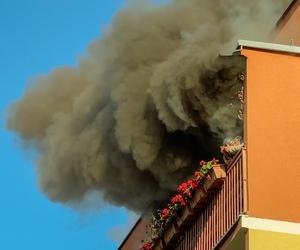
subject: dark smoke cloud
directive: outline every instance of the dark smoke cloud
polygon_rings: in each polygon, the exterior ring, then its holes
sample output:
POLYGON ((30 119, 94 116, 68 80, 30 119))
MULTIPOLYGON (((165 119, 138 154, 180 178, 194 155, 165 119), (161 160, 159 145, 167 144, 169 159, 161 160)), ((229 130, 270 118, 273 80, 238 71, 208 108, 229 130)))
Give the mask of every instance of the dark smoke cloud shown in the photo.
POLYGON ((93 42, 88 50, 88 56, 82 57, 77 68, 58 68, 48 76, 36 78, 22 99, 12 105, 7 124, 8 128, 17 132, 24 141, 38 149, 40 157, 36 165, 41 188, 52 200, 65 203, 82 200, 89 191, 100 191, 107 201, 139 211, 163 199, 178 184, 179 180, 190 174, 200 158, 206 159, 216 154, 218 145, 225 137, 241 133, 239 124, 236 118, 235 105, 231 108, 227 105, 241 84, 237 78, 243 70, 245 60, 239 56, 218 58, 219 53, 230 53, 233 49, 237 38, 266 40, 276 20, 288 1, 258 0, 206 0, 175 0, 166 6, 156 7, 150 4, 132 3, 116 15, 111 25, 102 38, 93 42))

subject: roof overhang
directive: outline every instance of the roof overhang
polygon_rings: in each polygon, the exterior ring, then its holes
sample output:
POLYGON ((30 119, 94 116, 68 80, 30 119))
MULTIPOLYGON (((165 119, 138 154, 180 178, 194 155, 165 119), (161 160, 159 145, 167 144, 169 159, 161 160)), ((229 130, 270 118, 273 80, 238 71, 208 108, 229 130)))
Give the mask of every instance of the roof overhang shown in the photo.
POLYGON ((238 40, 238 49, 241 50, 244 48, 251 48, 256 49, 267 50, 271 51, 287 53, 300 54, 300 47, 296 46, 289 45, 285 45, 272 43, 259 42, 255 41, 243 40, 238 40))

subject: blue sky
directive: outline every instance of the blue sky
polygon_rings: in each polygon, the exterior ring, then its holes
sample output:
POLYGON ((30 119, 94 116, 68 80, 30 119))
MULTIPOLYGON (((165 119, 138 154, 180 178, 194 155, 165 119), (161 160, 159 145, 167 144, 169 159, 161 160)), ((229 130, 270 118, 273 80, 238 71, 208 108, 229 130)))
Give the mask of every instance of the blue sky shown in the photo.
POLYGON ((68 249, 77 250, 108 250, 117 248, 116 237, 119 241, 128 229, 127 225, 133 222, 134 216, 130 215, 124 208, 118 208, 107 206, 100 211, 94 211, 86 213, 78 212, 59 204, 55 204, 48 200, 38 189, 32 158, 22 150, 16 139, 16 137, 5 129, 5 114, 7 106, 13 101, 21 97, 25 90, 30 77, 48 73, 56 67, 64 65, 75 65, 80 54, 84 53, 85 49, 92 40, 100 35, 101 31, 110 21, 115 12, 124 4, 124 0, 112 0, 108 1, 96 0, 0 0, 0 84, 1 88, 0 105, 0 226, 0 249, 11 250, 18 250, 22 249, 31 250, 64 250, 68 249))

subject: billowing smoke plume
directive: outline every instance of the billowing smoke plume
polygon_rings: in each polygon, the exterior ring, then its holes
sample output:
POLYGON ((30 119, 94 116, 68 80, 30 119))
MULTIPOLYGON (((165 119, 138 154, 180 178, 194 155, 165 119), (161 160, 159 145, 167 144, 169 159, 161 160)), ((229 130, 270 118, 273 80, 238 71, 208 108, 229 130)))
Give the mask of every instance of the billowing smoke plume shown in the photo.
POLYGON ((36 78, 34 83, 21 100, 12 105, 8 121, 8 128, 17 132, 25 142, 35 146, 39 153, 40 157, 36 164, 41 188, 52 200, 65 203, 82 200, 87 193, 94 190, 102 192, 106 200, 139 211, 163 199, 177 185, 179 180, 190 174, 200 159, 208 159, 217 153, 218 147, 224 137, 240 133, 240 124, 236 118, 235 105, 227 106, 242 83, 240 76, 243 72, 245 61, 241 56, 225 57, 217 57, 222 53, 232 52, 237 38, 261 40, 266 40, 271 29, 287 1, 259 0, 175 0, 164 6, 155 7, 148 3, 141 4, 140 0, 138 4, 133 3, 117 14, 110 27, 100 39, 92 43, 88 50, 89 55, 81 58, 78 68, 58 68, 48 76, 36 78))

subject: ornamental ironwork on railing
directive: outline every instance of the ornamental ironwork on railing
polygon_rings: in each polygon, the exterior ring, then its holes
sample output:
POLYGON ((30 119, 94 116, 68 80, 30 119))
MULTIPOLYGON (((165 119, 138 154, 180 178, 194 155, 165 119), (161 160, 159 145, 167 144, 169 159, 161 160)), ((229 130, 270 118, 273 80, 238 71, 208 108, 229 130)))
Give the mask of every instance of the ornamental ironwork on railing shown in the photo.
POLYGON ((226 172, 226 177, 223 184, 220 189, 212 194, 210 202, 203 208, 199 210, 199 214, 187 228, 182 232, 180 237, 177 242, 173 245, 172 249, 179 250, 210 250, 215 248, 216 246, 231 228, 238 220, 240 215, 245 214, 247 210, 247 196, 246 155, 245 148, 238 153, 226 172))

